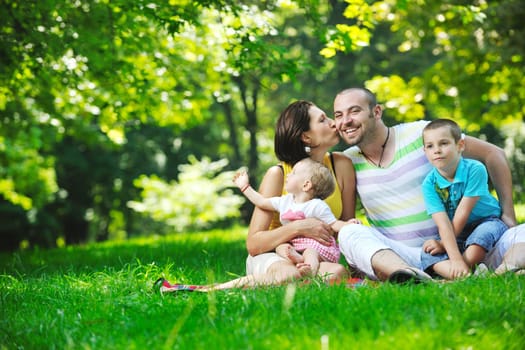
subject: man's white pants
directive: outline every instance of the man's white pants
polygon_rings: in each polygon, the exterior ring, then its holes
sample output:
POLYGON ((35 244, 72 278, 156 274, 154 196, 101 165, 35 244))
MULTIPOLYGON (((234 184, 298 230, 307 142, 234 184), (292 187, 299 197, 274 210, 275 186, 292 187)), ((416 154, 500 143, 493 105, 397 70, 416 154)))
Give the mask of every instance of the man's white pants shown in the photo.
MULTIPOLYGON (((345 257, 349 265, 363 272, 370 278, 377 279, 371 264, 371 260, 374 254, 381 250, 390 249, 396 253, 411 266, 420 269, 421 267, 421 247, 411 247, 397 241, 392 240, 384 236, 377 230, 369 226, 354 224, 350 224, 343 227, 339 233, 338 239, 341 252, 345 257)), ((514 244, 520 242, 525 242, 525 224, 521 224, 506 231, 496 244, 494 248, 488 252, 484 262, 490 268, 494 269, 500 265, 504 254, 514 244)))

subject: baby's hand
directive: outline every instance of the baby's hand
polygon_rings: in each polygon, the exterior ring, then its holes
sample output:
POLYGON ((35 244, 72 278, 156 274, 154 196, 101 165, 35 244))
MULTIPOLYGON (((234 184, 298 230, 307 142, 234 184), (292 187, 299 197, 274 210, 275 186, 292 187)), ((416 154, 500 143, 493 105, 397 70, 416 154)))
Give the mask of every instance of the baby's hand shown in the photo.
POLYGON ((359 219, 355 218, 351 218, 353 219, 350 219, 346 222, 349 224, 362 224, 362 223, 359 219))
POLYGON ((233 181, 240 190, 241 188, 241 190, 245 188, 249 185, 249 179, 248 175, 246 171, 238 171, 234 176, 233 181))

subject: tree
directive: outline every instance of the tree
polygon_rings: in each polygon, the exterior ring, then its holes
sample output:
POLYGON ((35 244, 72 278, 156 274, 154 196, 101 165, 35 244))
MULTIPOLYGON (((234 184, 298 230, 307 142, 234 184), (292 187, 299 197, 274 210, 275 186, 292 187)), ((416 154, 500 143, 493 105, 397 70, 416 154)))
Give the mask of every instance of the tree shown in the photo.
MULTIPOLYGON (((278 41, 287 36, 276 29, 288 12, 301 10, 292 2, 281 2, 281 6, 287 6, 279 17, 273 15, 279 8, 271 2, 257 6, 228 1, 180 1, 169 3, 157 1, 65 1, 19 2, 7 0, 0 4, 2 13, 0 59, 0 117, 2 121, 0 157, 0 193, 7 206, 20 207, 25 214, 20 224, 33 228, 19 237, 52 245, 60 235, 68 242, 80 242, 89 238, 106 239, 115 217, 132 232, 133 214, 125 204, 139 193, 131 185, 138 174, 157 173, 169 180, 178 178, 177 164, 186 160, 191 151, 200 158, 206 151, 216 157, 233 154, 233 165, 243 163, 244 135, 248 135, 248 164, 256 175, 259 159, 257 150, 261 91, 296 73, 301 65, 299 52, 289 53, 278 41), (163 140, 152 133, 146 140, 139 135, 149 130, 168 131, 163 140), (230 127, 227 134, 219 128, 205 127, 216 122, 230 127), (42 231, 50 232, 42 240, 35 237, 42 231), (199 135, 201 139, 189 140, 185 135, 199 135), (161 159, 165 159, 164 166, 155 166, 161 159), (154 155, 143 153, 140 149, 152 151, 154 155), (144 142, 138 146, 130 142, 144 142), (228 142, 233 139, 233 150, 228 142)), ((11 208, 0 213, 10 216, 11 208)))
MULTIPOLYGON (((388 102, 388 119, 455 117, 470 133, 482 135, 520 150, 519 136, 513 146, 502 130, 513 122, 524 123, 521 101, 525 95, 521 69, 524 48, 521 21, 524 10, 518 0, 504 0, 464 5, 453 1, 431 2, 396 0, 370 2, 362 0, 332 1, 305 0, 275 1, 190 0, 162 1, 96 0, 20 2, 4 0, 0 7, 0 220, 10 223, 0 228, 1 238, 15 248, 21 238, 44 245, 54 245, 58 237, 66 243, 143 233, 149 223, 126 205, 139 199, 141 188, 133 185, 138 178, 155 176, 168 183, 181 181, 179 167, 190 159, 230 160, 229 170, 248 165, 254 185, 264 166, 274 163, 272 137, 279 110, 296 98, 312 99, 328 112, 335 92, 351 84, 364 84, 376 90, 381 101, 388 102)), ((245 206, 245 216, 252 210, 245 206)))
MULTIPOLYGON (((115 195, 114 183, 122 183, 122 175, 117 168, 96 164, 105 153, 112 166, 121 163, 117 154, 127 142, 126 133, 144 125, 152 124, 182 131, 197 125, 205 119, 210 105, 210 91, 202 78, 213 72, 209 62, 201 62, 199 52, 188 50, 192 43, 192 36, 174 38, 168 32, 176 33, 189 24, 198 24, 201 10, 214 6, 222 7, 224 12, 232 11, 237 7, 233 1, 179 1, 171 6, 163 2, 95 1, 66 2, 62 1, 20 2, 5 0, 0 5, 2 20, 0 27, 0 117, 2 121, 0 137, 0 194, 5 200, 5 205, 19 207, 26 213, 20 225, 35 225, 42 214, 58 215, 71 213, 75 219, 71 228, 63 221, 47 241, 52 243, 58 235, 72 236, 74 242, 85 240, 89 229, 85 228, 93 213, 107 214, 109 197, 115 195), (75 167, 86 182, 80 183, 66 171, 75 167), (52 214, 46 208, 63 208, 52 214), (83 160, 88 162, 81 168, 83 160)), ((2 215, 11 215, 8 208, 2 215)))
MULTIPOLYGON (((351 25, 343 24, 337 27, 324 52, 327 58, 337 52, 371 46, 389 53, 389 62, 382 60, 383 69, 400 76, 414 90, 408 92, 412 99, 418 94, 416 99, 432 117, 452 117, 460 120, 462 125, 470 131, 475 132, 488 123, 497 126, 516 120, 524 120, 520 101, 525 92, 521 74, 525 50, 523 43, 524 29, 519 19, 525 14, 525 10, 520 1, 508 0, 462 4, 455 1, 427 2, 389 1, 377 1, 369 5, 363 0, 347 0, 349 4, 344 13, 346 18, 352 21, 351 25), (376 30, 385 24, 389 26, 392 41, 398 48, 394 53, 384 40, 370 41, 376 30), (412 63, 409 70, 401 66, 403 56, 412 63)), ((385 99, 398 92, 396 80, 379 91, 385 99)), ((397 108, 399 118, 404 118, 408 114, 397 108)))

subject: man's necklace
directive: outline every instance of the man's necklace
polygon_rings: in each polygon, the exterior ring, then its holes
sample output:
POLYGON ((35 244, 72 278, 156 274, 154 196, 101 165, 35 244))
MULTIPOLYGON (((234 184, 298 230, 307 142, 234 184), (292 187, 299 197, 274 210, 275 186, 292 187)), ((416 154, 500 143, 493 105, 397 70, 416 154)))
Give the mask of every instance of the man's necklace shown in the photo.
POLYGON ((390 128, 387 128, 387 135, 386 139, 382 145, 382 149, 378 163, 375 162, 370 158, 363 152, 361 150, 361 154, 370 162, 375 166, 381 168, 381 165, 385 150, 385 147, 389 139, 390 132, 390 128))

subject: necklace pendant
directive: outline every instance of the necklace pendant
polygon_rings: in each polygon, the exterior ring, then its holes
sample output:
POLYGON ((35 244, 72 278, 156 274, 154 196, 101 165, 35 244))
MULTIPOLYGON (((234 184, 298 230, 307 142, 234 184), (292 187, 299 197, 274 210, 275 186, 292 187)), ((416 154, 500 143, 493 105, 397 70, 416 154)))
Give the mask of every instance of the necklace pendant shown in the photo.
POLYGON ((381 147, 383 147, 382 148, 378 163, 375 162, 362 151, 360 153, 373 165, 379 168, 383 168, 381 165, 383 158, 385 150, 385 148, 389 139, 390 133, 390 128, 387 128, 387 135, 385 140, 381 147))

